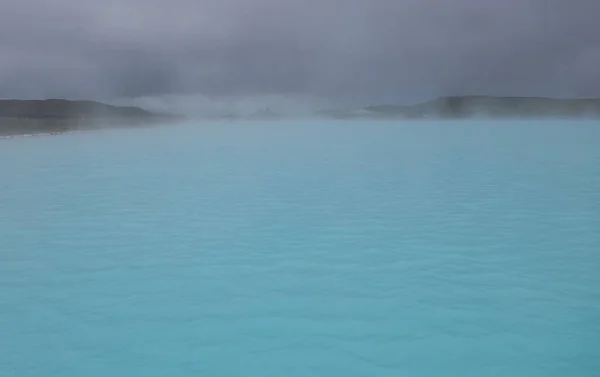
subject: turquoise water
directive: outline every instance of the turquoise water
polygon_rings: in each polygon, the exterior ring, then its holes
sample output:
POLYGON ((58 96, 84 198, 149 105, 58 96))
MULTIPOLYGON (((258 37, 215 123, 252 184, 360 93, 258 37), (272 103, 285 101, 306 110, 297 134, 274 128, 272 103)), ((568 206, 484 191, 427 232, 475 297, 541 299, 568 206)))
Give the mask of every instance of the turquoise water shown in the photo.
POLYGON ((110 131, 0 140, 0 377, 189 376, 433 376, 586 377, 600 375, 600 124, 592 122, 530 122, 404 123, 237 123, 110 131))

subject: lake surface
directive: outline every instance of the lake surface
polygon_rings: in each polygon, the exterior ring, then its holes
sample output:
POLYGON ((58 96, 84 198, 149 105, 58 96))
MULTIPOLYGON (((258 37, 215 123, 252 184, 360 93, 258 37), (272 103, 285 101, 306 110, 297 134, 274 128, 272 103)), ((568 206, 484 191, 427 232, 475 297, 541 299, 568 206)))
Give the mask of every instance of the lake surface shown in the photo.
POLYGON ((314 122, 196 124, 177 127, 119 130, 0 140, 0 377, 254 376, 259 377, 336 376, 587 377, 600 375, 600 122, 480 122, 406 123, 314 122))

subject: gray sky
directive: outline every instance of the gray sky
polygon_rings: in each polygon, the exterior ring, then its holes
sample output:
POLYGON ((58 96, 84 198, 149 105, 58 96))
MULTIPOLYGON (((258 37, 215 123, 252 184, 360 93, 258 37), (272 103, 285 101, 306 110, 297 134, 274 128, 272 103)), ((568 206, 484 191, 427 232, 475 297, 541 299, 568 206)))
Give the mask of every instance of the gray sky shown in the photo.
POLYGON ((343 103, 395 103, 451 94, 493 94, 567 96, 600 96, 600 0, 217 0, 0 0, 0 97, 41 98, 48 97, 110 99, 126 97, 157 98, 195 96, 206 98, 321 98, 343 103))

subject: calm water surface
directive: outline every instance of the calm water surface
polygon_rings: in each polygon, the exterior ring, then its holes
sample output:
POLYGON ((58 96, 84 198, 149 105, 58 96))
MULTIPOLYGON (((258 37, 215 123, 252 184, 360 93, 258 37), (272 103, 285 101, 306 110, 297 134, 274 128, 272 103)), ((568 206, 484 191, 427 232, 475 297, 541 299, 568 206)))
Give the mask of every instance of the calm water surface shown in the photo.
POLYGON ((0 376, 13 377, 315 376, 591 377, 600 375, 600 124, 592 122, 531 122, 405 123, 237 123, 110 131, 0 140, 0 376))

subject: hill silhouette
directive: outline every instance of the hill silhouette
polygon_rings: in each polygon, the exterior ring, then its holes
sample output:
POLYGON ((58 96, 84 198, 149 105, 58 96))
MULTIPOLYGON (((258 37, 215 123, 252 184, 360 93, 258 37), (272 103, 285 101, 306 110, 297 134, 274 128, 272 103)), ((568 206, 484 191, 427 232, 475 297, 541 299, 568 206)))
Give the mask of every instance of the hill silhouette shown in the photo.
POLYGON ((587 117, 600 118, 600 99, 561 99, 538 97, 504 97, 482 96, 455 96, 453 97, 445 97, 413 105, 384 105, 370 106, 359 109, 329 110, 321 111, 320 114, 327 117, 352 119, 353 118, 379 119, 410 118, 458 118, 481 117, 504 118, 545 117, 555 117, 570 118, 587 117))
POLYGON ((0 100, 0 135, 10 135, 48 133, 53 133, 109 127, 141 125, 173 122, 181 119, 181 117, 170 114, 155 113, 136 107, 115 106, 93 101, 73 101, 61 99, 49 99, 45 100, 0 100))

